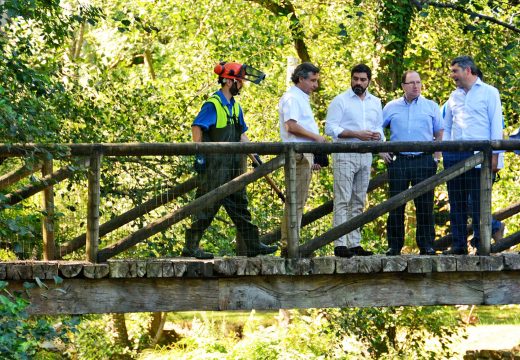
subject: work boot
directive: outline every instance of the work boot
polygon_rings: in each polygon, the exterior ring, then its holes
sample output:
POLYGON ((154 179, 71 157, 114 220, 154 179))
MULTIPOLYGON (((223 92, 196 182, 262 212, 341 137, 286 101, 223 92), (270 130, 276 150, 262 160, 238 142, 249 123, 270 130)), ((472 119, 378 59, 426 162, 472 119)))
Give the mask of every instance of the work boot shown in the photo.
POLYGON ((194 257, 198 259, 213 259, 214 255, 209 252, 205 252, 203 249, 199 248, 200 239, 202 235, 189 230, 187 230, 185 234, 185 245, 182 251, 181 255, 184 257, 194 257))
POLYGON ((248 245, 247 250, 247 256, 250 257, 254 257, 258 255, 266 255, 271 254, 277 251, 278 250, 278 246, 274 245, 275 246, 268 246, 259 241, 253 246, 248 245))

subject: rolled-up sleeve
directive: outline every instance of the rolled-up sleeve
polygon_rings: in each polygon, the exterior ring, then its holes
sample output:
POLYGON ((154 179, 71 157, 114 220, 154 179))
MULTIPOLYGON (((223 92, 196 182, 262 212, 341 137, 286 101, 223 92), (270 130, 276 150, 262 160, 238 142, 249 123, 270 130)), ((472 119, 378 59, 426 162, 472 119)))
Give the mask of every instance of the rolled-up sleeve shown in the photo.
POLYGON ((325 133, 335 139, 337 139, 339 135, 344 129, 339 125, 342 117, 343 112, 343 108, 340 101, 336 97, 331 103, 328 108, 325 125, 325 133))

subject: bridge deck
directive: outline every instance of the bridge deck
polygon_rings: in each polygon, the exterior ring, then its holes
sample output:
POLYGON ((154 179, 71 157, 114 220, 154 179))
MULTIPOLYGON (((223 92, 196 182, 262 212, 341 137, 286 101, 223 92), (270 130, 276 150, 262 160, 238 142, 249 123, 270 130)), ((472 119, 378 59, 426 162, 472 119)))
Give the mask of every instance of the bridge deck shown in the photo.
POLYGON ((138 260, 113 260, 103 264, 63 261, 22 261, 0 263, 0 279, 8 281, 11 290, 22 290, 26 281, 41 283, 27 291, 31 304, 28 312, 35 314, 70 314, 122 312, 205 310, 231 310, 336 307, 461 304, 520 304, 520 254, 501 254, 493 256, 415 256, 411 255, 392 257, 379 256, 346 258, 327 257, 288 259, 266 256, 254 258, 239 257, 214 259, 206 261, 181 258, 138 260))

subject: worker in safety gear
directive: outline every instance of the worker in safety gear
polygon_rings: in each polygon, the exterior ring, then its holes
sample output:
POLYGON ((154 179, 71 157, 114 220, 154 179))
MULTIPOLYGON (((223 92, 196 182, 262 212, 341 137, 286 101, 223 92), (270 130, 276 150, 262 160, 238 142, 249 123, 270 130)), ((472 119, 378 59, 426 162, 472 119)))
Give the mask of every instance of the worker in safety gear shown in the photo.
MULTIPOLYGON (((221 62, 215 66, 214 71, 219 77, 218 82, 222 88, 207 99, 192 125, 192 142, 245 142, 249 141, 245 133, 248 128, 244 121, 243 110, 234 97, 239 94, 245 80, 258 84, 265 78, 265 74, 249 66, 236 63, 221 62)), ((219 208, 223 205, 237 229, 237 238, 243 239, 246 246, 247 255, 251 257, 263 254, 271 254, 277 250, 277 246, 267 246, 260 242, 258 227, 251 222, 251 215, 248 209, 248 202, 245 187, 221 200, 210 204, 194 215, 192 225, 185 233, 185 245, 182 252, 183 256, 205 259, 212 259, 214 255, 199 248, 199 244, 204 232, 210 225, 219 208)), ((242 173, 242 166, 243 154, 205 154, 196 156, 194 167, 199 175, 200 181, 196 196, 199 197, 228 182, 242 173)))

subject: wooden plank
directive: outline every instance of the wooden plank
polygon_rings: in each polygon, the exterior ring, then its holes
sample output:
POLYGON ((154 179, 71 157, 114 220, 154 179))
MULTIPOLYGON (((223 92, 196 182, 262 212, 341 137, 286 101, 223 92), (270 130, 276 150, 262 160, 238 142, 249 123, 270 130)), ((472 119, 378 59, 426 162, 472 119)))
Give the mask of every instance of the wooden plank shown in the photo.
POLYGON ((437 186, 465 172, 469 168, 471 168, 482 162, 483 156, 481 152, 429 178, 389 199, 342 224, 335 227, 312 240, 300 246, 300 256, 305 257, 311 256, 312 252, 340 237, 375 219, 391 210, 403 205, 414 198, 434 189, 437 186))
MULTIPOLYGON (((228 278, 220 280, 220 310, 232 310, 298 308, 390 306, 413 305, 464 304, 481 304, 485 302, 481 275, 468 273, 463 276, 455 273, 409 274, 382 273, 375 276, 358 274, 340 275, 298 276, 274 276, 254 277, 247 283, 240 278, 228 278)), ((510 300, 506 296, 499 300, 503 302, 510 300)), ((497 282, 496 278, 490 278, 489 282, 497 282)), ((520 284, 520 279, 516 277, 516 284, 520 284)), ((511 285, 515 284, 514 280, 511 285)))
POLYGON ((506 270, 520 270, 520 254, 513 254, 507 253, 509 254, 503 254, 504 264, 505 271, 506 270))
POLYGON ((222 154, 235 153, 247 154, 251 153, 266 154, 283 154, 287 148, 293 147, 296 152, 305 153, 321 152, 325 153, 344 152, 362 152, 366 153, 419 151, 423 152, 446 151, 466 151, 483 150, 490 146, 495 150, 519 150, 518 140, 496 140, 490 141, 484 140, 482 141, 467 141, 419 142, 415 143, 409 142, 360 142, 326 143, 321 144, 309 142, 305 143, 257 142, 241 143, 121 143, 102 144, 98 143, 84 144, 0 144, 0 156, 23 156, 28 152, 44 149, 51 151, 57 147, 62 151, 67 150, 71 156, 89 156, 95 151, 101 151, 107 156, 149 156, 176 155, 194 155, 198 153, 218 153, 222 154))
MULTIPOLYGON (((169 202, 180 196, 181 196, 197 187, 197 177, 193 177, 188 180, 178 185, 173 188, 169 189, 132 209, 114 218, 99 226, 99 236, 101 237, 127 224, 169 202)), ((69 254, 85 245, 86 241, 86 234, 82 234, 68 242, 61 245, 59 249, 60 257, 69 254)))
MULTIPOLYGON (((49 186, 54 185, 68 178, 73 175, 75 171, 70 167, 64 167, 54 172, 50 175, 48 175, 30 185, 17 190, 5 195, 5 200, 1 203, 5 204, 13 206, 43 190, 49 186)), ((85 166, 88 162, 88 160, 84 160, 79 162, 78 166, 85 166)))
POLYGON ((86 278, 91 279, 99 279, 107 277, 109 275, 110 269, 108 264, 85 264, 83 267, 83 274, 86 278))
POLYGON ((479 254, 486 256, 490 254, 491 232, 492 216, 491 212, 492 198, 492 153, 491 149, 484 151, 484 160, 481 167, 480 180, 480 225, 479 229, 480 237, 479 254))
POLYGON ((484 302, 489 305, 516 304, 520 303, 520 276, 519 272, 503 272, 497 273, 489 272, 487 273, 483 273, 484 291, 484 302), (495 274, 501 274, 498 278, 495 274))
POLYGON ((0 176, 0 191, 11 185, 32 174, 40 170, 42 166, 41 162, 38 162, 34 164, 26 164, 20 168, 4 175, 0 176))
MULTIPOLYGON (((45 261, 56 259, 55 252, 55 231, 54 218, 55 214, 54 207, 54 189, 52 184, 43 190, 42 195, 42 206, 44 214, 42 218, 43 256, 45 261)), ((42 173, 43 178, 53 173, 53 161, 52 158, 43 160, 42 173)))
POLYGON ((67 278, 73 278, 77 276, 82 272, 83 268, 83 266, 87 263, 81 262, 72 262, 68 261, 70 262, 60 262, 58 266, 59 273, 64 277, 67 278))
MULTIPOLYGON (((195 309, 211 311, 218 310, 218 280, 213 280, 164 278, 154 279, 133 278, 135 279, 101 279, 97 280, 83 279, 65 279, 60 286, 58 291, 52 287, 48 290, 36 288, 30 290, 30 305, 27 310, 32 314, 72 314, 105 313, 147 312, 168 311, 186 311, 195 309)), ((8 284, 13 289, 21 289, 23 282, 13 283, 8 284)))
POLYGON ((98 257, 98 261, 103 262, 112 257, 130 248, 140 242, 164 230, 204 207, 210 202, 218 201, 222 199, 264 176, 284 165, 284 157, 278 157, 261 165, 254 170, 239 176, 227 183, 200 197, 183 207, 153 222, 121 240, 99 251, 98 257))
POLYGON ((282 235, 282 236, 286 235, 287 240, 287 244, 282 244, 282 246, 287 246, 287 258, 299 258, 299 237, 300 229, 298 225, 299 221, 297 213, 296 164, 296 155, 293 149, 290 149, 285 155, 285 166, 284 170, 285 174, 286 198, 284 211, 284 215, 286 223, 286 228, 287 234, 282 235))
POLYGON ((336 257, 332 257, 328 256, 330 257, 321 257, 311 258, 311 262, 312 274, 334 274, 336 267, 336 257))
POLYGON ((520 243, 520 231, 510 235, 498 242, 493 244, 491 247, 491 252, 494 253, 498 253, 508 249, 520 243))
POLYGON ((90 159, 90 166, 88 176, 88 193, 87 216, 86 247, 86 260, 90 262, 97 262, 98 249, 99 243, 99 225, 100 213, 99 211, 101 194, 100 193, 101 164, 102 160, 102 153, 94 153, 90 159))
POLYGON ((382 271, 385 272, 402 272, 406 270, 408 265, 408 262, 405 256, 388 256, 382 259, 382 271))
POLYGON ((34 278, 38 277, 40 279, 45 280, 50 279, 54 279, 56 275, 57 277, 58 275, 58 263, 56 262, 37 262, 39 263, 34 263, 32 266, 32 274, 34 278))
MULTIPOLYGON (((341 307, 451 305, 456 304, 520 304, 520 271, 492 271, 488 272, 469 272, 399 273, 308 275, 237 276, 216 278, 196 279, 186 277, 114 279, 102 278, 66 279, 59 285, 49 284, 48 289, 34 288, 29 291, 30 306, 28 310, 31 314, 66 314, 210 310, 262 310, 273 309, 341 307)), ((10 279, 9 289, 22 289, 24 280, 10 279)), ((89 265, 96 268, 101 265, 89 265)))

